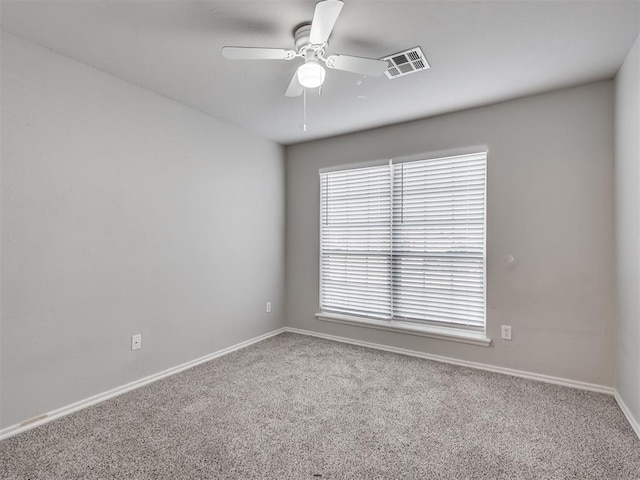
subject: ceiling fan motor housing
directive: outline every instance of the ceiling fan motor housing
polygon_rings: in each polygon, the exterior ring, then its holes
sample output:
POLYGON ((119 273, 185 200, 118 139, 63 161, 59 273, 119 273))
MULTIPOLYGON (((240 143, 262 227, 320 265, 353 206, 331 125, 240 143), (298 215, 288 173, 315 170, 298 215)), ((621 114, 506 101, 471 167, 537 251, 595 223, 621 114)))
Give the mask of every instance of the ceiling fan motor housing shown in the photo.
POLYGON ((308 46, 309 42, 311 27, 311 23, 305 23, 295 28, 294 33, 294 44, 296 51, 300 51, 304 47, 308 46))

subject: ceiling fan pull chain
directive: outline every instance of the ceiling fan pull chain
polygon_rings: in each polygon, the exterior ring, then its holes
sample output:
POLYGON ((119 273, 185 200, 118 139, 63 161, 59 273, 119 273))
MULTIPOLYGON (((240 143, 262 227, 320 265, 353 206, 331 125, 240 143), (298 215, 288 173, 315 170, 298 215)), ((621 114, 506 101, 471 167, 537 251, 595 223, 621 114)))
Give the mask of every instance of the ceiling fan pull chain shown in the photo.
POLYGON ((307 130, 306 114, 307 96, 307 89, 305 88, 303 92, 303 131, 306 132, 307 130))

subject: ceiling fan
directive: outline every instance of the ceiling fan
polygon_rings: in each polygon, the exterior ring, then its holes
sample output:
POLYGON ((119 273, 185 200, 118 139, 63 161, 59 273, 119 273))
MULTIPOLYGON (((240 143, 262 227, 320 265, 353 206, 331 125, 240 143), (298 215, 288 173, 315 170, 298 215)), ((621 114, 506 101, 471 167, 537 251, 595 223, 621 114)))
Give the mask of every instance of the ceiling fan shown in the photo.
POLYGON ((350 72, 368 76, 380 76, 388 69, 387 61, 368 58, 336 54, 325 57, 328 40, 344 4, 342 0, 323 0, 316 4, 314 16, 311 23, 305 23, 297 27, 294 32, 294 49, 224 46, 221 53, 225 58, 235 60, 292 60, 296 58, 304 58, 304 63, 298 67, 285 93, 286 97, 295 97, 301 95, 305 88, 318 88, 324 83, 326 73, 322 63, 328 68, 350 72))

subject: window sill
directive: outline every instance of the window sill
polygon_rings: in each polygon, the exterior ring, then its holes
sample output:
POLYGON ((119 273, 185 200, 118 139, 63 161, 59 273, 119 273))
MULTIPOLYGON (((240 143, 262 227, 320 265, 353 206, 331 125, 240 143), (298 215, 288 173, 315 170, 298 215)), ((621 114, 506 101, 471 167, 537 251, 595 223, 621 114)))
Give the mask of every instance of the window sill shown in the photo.
POLYGON ((487 337, 485 333, 464 331, 452 328, 432 326, 430 325, 418 325, 411 323, 394 320, 390 321, 371 319, 348 315, 334 313, 320 312, 315 314, 316 318, 323 321, 352 325, 408 334, 481 346, 489 346, 491 343, 491 339, 487 337))

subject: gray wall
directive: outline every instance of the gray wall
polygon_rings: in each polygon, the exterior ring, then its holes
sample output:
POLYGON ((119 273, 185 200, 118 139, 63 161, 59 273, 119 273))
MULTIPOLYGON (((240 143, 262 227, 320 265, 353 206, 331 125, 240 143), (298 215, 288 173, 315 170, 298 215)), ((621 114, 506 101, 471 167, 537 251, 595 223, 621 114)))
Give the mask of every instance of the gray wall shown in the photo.
POLYGON ((2 259, 2 426, 7 426, 276 329, 283 325, 284 239, 284 163, 282 147, 169 100, 12 36, 2 33, 2 259), (130 351, 130 335, 143 334, 143 350, 130 351), (265 314, 265 301, 273 301, 273 313, 265 314))
POLYGON ((615 142, 616 236, 616 272, 617 276, 616 321, 616 389, 634 416, 636 421, 640 421, 640 170, 640 36, 635 42, 616 78, 615 99, 616 112, 615 121, 616 129, 615 142))
POLYGON ((286 324, 292 327, 489 364, 611 386, 613 378, 613 84, 607 81, 423 120, 287 147, 286 324), (488 348, 360 327, 321 322, 313 317, 318 308, 318 168, 369 160, 478 145, 488 145, 487 326, 494 345, 488 348), (499 330, 501 323, 513 326, 513 341, 500 341, 499 330), (505 266, 504 256, 514 255, 518 264, 511 270, 505 266))

